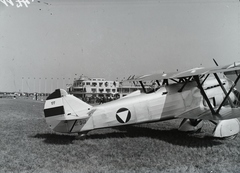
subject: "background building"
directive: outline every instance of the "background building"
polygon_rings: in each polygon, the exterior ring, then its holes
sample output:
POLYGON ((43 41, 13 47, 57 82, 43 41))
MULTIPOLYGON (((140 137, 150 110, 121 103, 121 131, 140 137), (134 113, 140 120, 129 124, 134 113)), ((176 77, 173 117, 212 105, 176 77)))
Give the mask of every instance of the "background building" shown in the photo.
MULTIPOLYGON (((73 95, 84 100, 92 98, 101 98, 114 99, 125 96, 128 94, 137 90, 142 90, 140 83, 136 82, 120 81, 122 82, 116 81, 106 80, 103 78, 90 78, 86 76, 80 76, 79 79, 75 80, 72 85, 72 86, 68 88, 68 92, 73 95)), ((144 82, 145 87, 148 88, 151 86, 152 82, 144 82)))
POLYGON ((75 95, 75 96, 80 98, 97 97, 113 97, 118 93, 117 90, 119 86, 119 82, 117 81, 108 81, 103 78, 89 78, 85 76, 80 76, 80 78, 74 81, 72 86, 69 89, 69 93, 75 95))

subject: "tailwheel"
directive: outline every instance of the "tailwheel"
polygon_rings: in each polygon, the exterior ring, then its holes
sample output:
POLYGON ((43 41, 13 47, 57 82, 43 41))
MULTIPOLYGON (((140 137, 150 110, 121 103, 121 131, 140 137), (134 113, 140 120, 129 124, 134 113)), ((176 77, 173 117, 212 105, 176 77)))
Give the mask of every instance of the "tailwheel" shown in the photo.
POLYGON ((78 133, 78 136, 75 137, 75 139, 83 140, 86 139, 87 136, 87 132, 83 132, 85 133, 78 133))
POLYGON ((236 119, 223 120, 219 121, 216 126, 216 127, 213 132, 213 137, 216 137, 226 139, 234 139, 240 131, 240 124, 238 120, 238 119, 234 118, 236 119))
POLYGON ((201 130, 203 126, 203 122, 202 120, 194 119, 183 119, 183 120, 180 125, 178 129, 180 131, 190 132, 197 133, 195 132, 199 133, 201 130))

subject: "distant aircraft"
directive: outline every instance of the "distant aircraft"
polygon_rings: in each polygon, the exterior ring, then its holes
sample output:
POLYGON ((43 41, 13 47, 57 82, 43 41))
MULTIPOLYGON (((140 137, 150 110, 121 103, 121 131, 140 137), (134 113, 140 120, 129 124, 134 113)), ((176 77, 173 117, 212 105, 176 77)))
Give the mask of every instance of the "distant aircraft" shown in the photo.
POLYGON ((240 116, 240 94, 235 87, 240 77, 238 70, 240 70, 240 62, 228 65, 209 68, 194 68, 186 71, 167 73, 159 73, 141 76, 133 79, 128 79, 131 81, 136 81, 140 82, 144 92, 136 91, 120 99, 96 106, 92 106, 69 94, 64 89, 56 89, 46 100, 44 110, 46 121, 49 126, 53 131, 63 133, 78 133, 80 138, 85 136, 90 131, 96 129, 136 124, 162 121, 179 118, 183 119, 179 126, 179 130, 184 131, 189 131, 193 132, 200 131, 203 126, 203 120, 212 122, 216 126, 212 134, 213 137, 226 138, 233 138, 240 132, 240 125, 238 119, 240 116), (155 80, 158 86, 151 91, 147 92, 142 82, 155 80), (236 80, 232 81, 226 77, 223 73, 231 72, 236 71, 236 80))

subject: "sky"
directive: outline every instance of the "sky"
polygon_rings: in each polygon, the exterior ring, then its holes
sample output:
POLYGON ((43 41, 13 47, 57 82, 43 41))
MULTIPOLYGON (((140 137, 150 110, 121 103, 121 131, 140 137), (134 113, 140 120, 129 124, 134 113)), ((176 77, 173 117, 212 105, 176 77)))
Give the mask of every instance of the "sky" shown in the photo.
POLYGON ((0 0, 0 60, 1 64, 0 73, 0 92, 14 91, 33 92, 51 92, 60 87, 66 89, 66 85, 71 83, 82 74, 91 77, 103 77, 109 80, 121 80, 132 75, 140 75, 158 72, 164 72, 179 71, 201 66, 208 67, 214 66, 213 57, 221 65, 229 64, 240 60, 240 2, 235 0, 111 0, 29 0, 28 8, 24 4, 18 8, 17 0, 12 0, 13 4, 6 5, 0 0))

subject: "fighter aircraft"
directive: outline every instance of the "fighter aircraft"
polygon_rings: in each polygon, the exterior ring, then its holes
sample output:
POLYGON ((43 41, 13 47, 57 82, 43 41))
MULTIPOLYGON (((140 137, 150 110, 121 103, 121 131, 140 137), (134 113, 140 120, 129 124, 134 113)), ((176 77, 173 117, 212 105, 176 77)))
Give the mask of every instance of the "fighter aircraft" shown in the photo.
POLYGON ((193 132, 200 131, 203 125, 203 121, 210 121, 216 126, 212 134, 213 137, 224 138, 229 138, 234 137, 240 132, 240 125, 238 119, 240 116, 240 94, 235 87, 240 77, 239 71, 240 69, 240 63, 235 63, 225 66, 218 66, 210 68, 201 67, 179 72, 163 73, 158 73, 140 76, 129 80, 140 82, 144 92, 136 91, 126 96, 116 100, 96 106, 92 106, 73 96, 68 94, 64 89, 56 89, 46 100, 44 108, 44 112, 47 124, 53 131, 63 133, 78 133, 80 137, 84 137, 88 132, 95 129, 154 122, 162 121, 179 118, 182 120, 178 129, 182 131, 193 132), (156 81, 158 87, 153 88, 151 91, 147 91, 144 86, 144 81, 152 81, 156 81), (235 81, 231 81, 222 73, 233 72, 237 73, 235 81))

